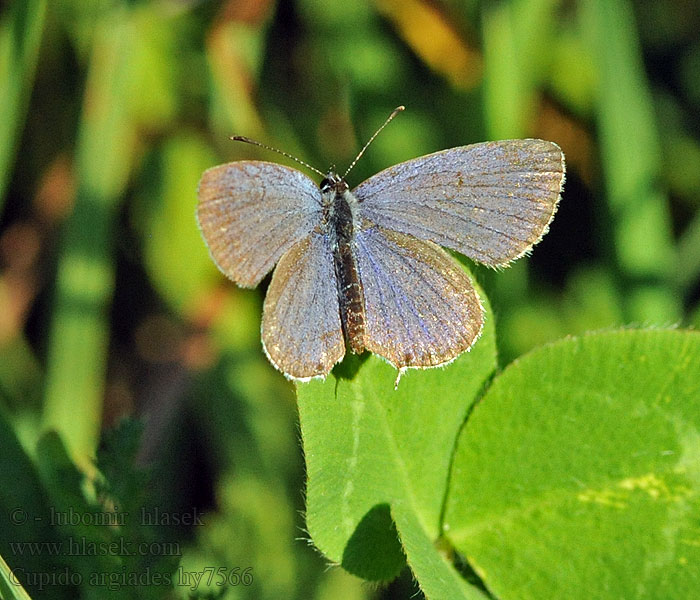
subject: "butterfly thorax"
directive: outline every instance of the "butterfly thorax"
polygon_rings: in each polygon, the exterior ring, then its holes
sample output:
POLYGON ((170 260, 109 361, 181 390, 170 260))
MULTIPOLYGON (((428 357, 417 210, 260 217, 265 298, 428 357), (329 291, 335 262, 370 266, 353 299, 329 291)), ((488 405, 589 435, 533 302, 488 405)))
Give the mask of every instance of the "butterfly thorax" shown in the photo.
POLYGON ((355 252, 354 239, 356 231, 359 227, 358 202, 343 178, 331 171, 321 183, 321 189, 324 211, 324 220, 327 224, 327 232, 332 241, 333 255, 337 282, 341 321, 345 339, 353 352, 359 353, 364 350, 365 310, 364 301, 355 252))

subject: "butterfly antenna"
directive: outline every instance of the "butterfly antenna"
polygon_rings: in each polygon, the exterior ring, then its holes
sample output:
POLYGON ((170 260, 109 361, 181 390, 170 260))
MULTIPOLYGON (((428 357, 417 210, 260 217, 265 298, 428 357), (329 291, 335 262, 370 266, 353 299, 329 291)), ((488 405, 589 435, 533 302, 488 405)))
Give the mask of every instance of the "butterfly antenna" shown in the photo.
POLYGON ((270 151, 273 151, 286 157, 292 160, 323 177, 325 177, 324 173, 310 165, 304 161, 286 152, 244 136, 231 136, 230 139, 236 141, 244 142, 250 144, 263 148, 270 151))
POLYGON ((383 124, 371 137, 364 146, 350 165, 343 176, 343 179, 346 178, 349 173, 355 165, 365 152, 369 146, 377 136, 393 119, 397 114, 405 110, 405 106, 399 106, 392 111, 392 112, 383 124))

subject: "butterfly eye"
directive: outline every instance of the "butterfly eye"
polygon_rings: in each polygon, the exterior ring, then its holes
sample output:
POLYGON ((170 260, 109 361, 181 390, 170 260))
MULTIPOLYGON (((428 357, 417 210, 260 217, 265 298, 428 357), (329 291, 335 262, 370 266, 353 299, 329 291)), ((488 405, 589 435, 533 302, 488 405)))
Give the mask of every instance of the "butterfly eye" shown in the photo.
POLYGON ((339 175, 332 170, 331 170, 325 178, 321 181, 320 188, 322 193, 334 192, 343 194, 342 193, 349 189, 349 187, 344 178, 339 175))

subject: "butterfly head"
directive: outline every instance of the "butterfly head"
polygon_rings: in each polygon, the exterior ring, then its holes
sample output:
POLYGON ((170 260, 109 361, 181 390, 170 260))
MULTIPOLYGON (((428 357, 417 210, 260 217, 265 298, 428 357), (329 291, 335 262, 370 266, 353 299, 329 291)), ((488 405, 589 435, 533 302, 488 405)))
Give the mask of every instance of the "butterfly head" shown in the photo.
POLYGON ((336 194, 339 193, 341 194, 350 188, 344 178, 331 169, 320 183, 320 189, 323 194, 332 193, 336 194))

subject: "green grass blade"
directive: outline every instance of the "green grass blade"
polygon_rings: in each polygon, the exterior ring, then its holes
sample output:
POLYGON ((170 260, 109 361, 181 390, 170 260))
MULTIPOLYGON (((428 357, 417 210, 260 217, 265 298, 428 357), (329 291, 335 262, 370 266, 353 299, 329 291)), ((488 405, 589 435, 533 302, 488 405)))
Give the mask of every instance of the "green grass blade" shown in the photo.
POLYGON ((108 337, 107 309, 112 295, 114 272, 112 257, 115 206, 124 186, 129 165, 130 129, 123 94, 126 84, 131 25, 124 12, 116 11, 99 22, 95 36, 80 128, 77 155, 78 189, 74 210, 66 225, 58 268, 48 355, 44 421, 45 428, 58 430, 77 462, 84 465, 85 459, 93 454, 99 433, 108 337))
POLYGON ((527 93, 522 65, 520 64, 516 40, 512 22, 512 6, 507 3, 489 3, 484 7, 483 16, 484 86, 484 108, 487 137, 491 139, 503 139, 523 136, 526 128, 523 116, 523 105, 527 103, 527 93))
POLYGON ((0 25, 0 104, 4 113, 0 121, 0 211, 2 208, 6 187, 8 183, 18 138, 24 122, 37 60, 46 9, 46 0, 16 0, 7 11, 5 20, 0 25))
POLYGON ((0 597, 4 600, 31 600, 30 596, 27 593, 16 578, 7 564, 0 555, 0 597))
POLYGON ((484 4, 482 29, 484 58, 484 112, 488 139, 502 139, 524 137, 531 133, 534 120, 538 90, 548 61, 552 59, 551 46, 551 34, 554 24, 556 0, 521 0, 514 2, 493 2, 484 4))
POLYGON ((665 193, 659 189, 662 163, 658 129, 655 119, 650 89, 645 75, 631 5, 625 0, 595 0, 580 5, 583 29, 597 68, 598 78, 596 110, 605 183, 612 223, 614 250, 620 272, 630 286, 627 295, 626 318, 631 321, 665 323, 676 322, 682 313, 680 303, 670 282, 675 259, 668 203, 665 193))

